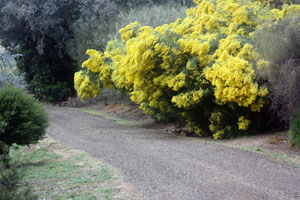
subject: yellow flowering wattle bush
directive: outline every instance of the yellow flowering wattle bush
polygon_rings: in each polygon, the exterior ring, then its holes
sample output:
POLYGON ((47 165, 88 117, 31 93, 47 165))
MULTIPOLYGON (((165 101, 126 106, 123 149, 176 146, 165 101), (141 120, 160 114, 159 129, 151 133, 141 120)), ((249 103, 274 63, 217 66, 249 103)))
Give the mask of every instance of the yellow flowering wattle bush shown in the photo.
MULTIPOLYGON (((90 98, 98 96, 100 92, 100 84, 99 80, 95 80, 95 77, 93 81, 89 75, 90 73, 83 71, 78 71, 80 72, 76 72, 74 78, 75 84, 75 88, 79 97, 80 97, 82 101, 84 101, 90 98)), ((92 74, 91 76, 93 76, 92 74)))
POLYGON ((265 23, 275 22, 287 15, 300 11, 300 6, 286 4, 280 9, 274 9, 267 2, 238 0, 195 0, 197 6, 186 11, 187 16, 183 19, 179 19, 173 23, 154 28, 140 25, 135 22, 120 30, 121 39, 109 42, 104 53, 88 50, 90 57, 83 65, 83 70, 75 74, 75 87, 82 100, 97 95, 101 87, 111 87, 129 92, 132 100, 140 104, 142 109, 149 114, 169 113, 185 120, 188 127, 199 135, 212 135, 215 139, 232 137, 245 134, 247 130, 255 128, 259 120, 254 120, 261 110, 267 103, 266 97, 268 93, 267 89, 257 81, 254 69, 257 56, 253 49, 252 42, 253 32, 265 23), (90 82, 85 80, 90 78, 90 82))

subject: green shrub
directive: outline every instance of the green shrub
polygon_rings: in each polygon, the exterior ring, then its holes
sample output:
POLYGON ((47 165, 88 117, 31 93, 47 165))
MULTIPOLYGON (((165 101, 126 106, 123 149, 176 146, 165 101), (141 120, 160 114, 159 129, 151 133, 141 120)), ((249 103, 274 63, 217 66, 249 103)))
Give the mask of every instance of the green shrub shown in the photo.
POLYGON ((24 76, 25 80, 28 84, 26 88, 29 92, 35 95, 40 100, 49 102, 53 103, 65 101, 67 98, 75 95, 74 90, 72 87, 73 83, 73 79, 72 77, 76 69, 76 63, 64 50, 51 46, 50 49, 52 49, 51 52, 47 52, 40 56, 36 49, 23 49, 19 52, 23 55, 17 59, 17 66, 20 71, 24 72, 24 76), (59 51, 61 53, 53 53, 59 51))
POLYGON ((0 162, 0 199, 3 200, 36 200, 38 199, 36 195, 32 194, 32 193, 29 187, 23 183, 24 172, 17 162, 10 163, 10 167, 6 168, 4 164, 0 162))
POLYGON ((55 81, 54 79, 49 78, 45 75, 46 76, 37 76, 29 83, 31 84, 26 87, 26 89, 36 97, 42 101, 51 102, 53 103, 65 101, 67 96, 68 97, 74 96, 74 92, 68 85, 68 83, 59 81, 55 81))
POLYGON ((296 146, 300 147, 300 112, 298 109, 298 112, 292 117, 291 122, 291 141, 296 144, 296 146))
POLYGON ((12 146, 15 143, 21 145, 27 145, 36 143, 45 135, 45 131, 48 125, 48 117, 42 106, 31 96, 27 94, 21 89, 10 86, 8 86, 0 90, 0 122, 1 126, 0 131, 0 154, 8 154, 9 152, 8 147, 12 146))

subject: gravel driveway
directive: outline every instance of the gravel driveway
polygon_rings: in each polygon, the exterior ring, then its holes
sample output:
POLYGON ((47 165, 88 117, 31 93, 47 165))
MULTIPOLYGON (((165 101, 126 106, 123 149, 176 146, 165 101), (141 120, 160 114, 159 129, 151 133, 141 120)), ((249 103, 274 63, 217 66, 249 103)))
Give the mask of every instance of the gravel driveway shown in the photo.
POLYGON ((117 124, 112 121, 102 117, 66 108, 45 106, 51 117, 51 124, 47 131, 50 136, 59 141, 78 149, 83 150, 102 160, 120 170, 123 174, 126 182, 132 184, 137 194, 137 199, 154 200, 251 200, 300 200, 300 168, 276 161, 269 157, 245 151, 235 149, 204 141, 200 139, 179 137, 163 132, 135 127, 131 127, 117 124))

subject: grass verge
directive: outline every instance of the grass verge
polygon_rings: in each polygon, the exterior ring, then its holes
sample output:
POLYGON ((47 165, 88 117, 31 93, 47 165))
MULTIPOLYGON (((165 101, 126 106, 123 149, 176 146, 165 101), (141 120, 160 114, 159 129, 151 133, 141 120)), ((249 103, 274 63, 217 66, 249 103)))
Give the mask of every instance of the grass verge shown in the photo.
POLYGON ((233 148, 245 151, 247 151, 263 155, 264 156, 272 158, 278 161, 286 163, 300 168, 300 160, 294 157, 281 153, 273 152, 267 149, 255 147, 249 147, 237 145, 228 144, 219 142, 215 144, 217 144, 230 147, 233 148))
POLYGON ((48 137, 36 145, 29 148, 20 146, 16 150, 12 150, 11 155, 13 159, 20 160, 24 165, 25 174, 24 181, 28 183, 31 187, 34 194, 39 195, 39 199, 56 200, 65 200, 69 199, 80 200, 107 200, 114 199, 117 197, 124 186, 120 177, 115 170, 104 164, 98 160, 81 151, 70 149, 56 142, 48 137))
POLYGON ((101 116, 114 121, 115 123, 128 126, 136 126, 136 124, 134 122, 127 120, 115 117, 114 117, 111 115, 107 113, 100 111, 96 111, 84 108, 71 108, 71 109, 79 111, 88 113, 96 115, 101 116))

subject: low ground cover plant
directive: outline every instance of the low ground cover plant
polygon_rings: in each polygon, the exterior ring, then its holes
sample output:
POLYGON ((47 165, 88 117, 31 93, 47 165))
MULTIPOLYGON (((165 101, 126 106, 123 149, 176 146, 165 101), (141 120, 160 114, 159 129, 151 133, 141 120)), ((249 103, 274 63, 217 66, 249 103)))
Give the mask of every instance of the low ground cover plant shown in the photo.
POLYGON ((295 4, 273 5, 268 2, 262 1, 222 0, 215 1, 207 0, 195 0, 197 6, 186 11, 186 17, 158 27, 140 26, 138 22, 132 23, 120 30, 121 38, 109 42, 104 52, 99 52, 95 50, 88 50, 89 59, 82 64, 82 70, 75 74, 75 88, 79 97, 84 100, 98 95, 102 87, 111 88, 129 92, 132 100, 140 104, 140 106, 147 114, 156 115, 163 113, 174 114, 185 121, 190 130, 201 136, 207 135, 212 136, 216 139, 240 136, 259 130, 265 122, 263 111, 268 103, 267 97, 269 93, 264 81, 258 78, 254 67, 263 65, 265 60, 261 60, 254 49, 254 32, 265 24, 277 23, 282 18, 299 14, 300 6, 295 4))

